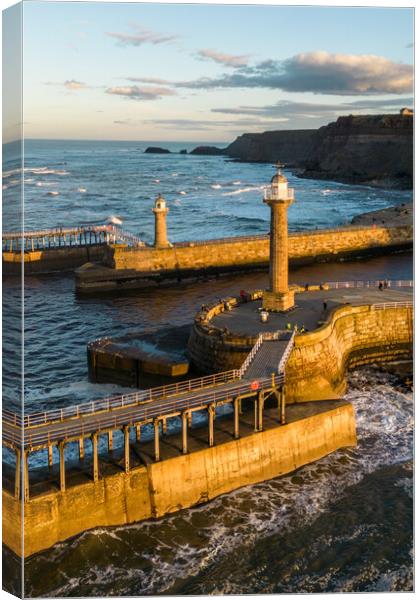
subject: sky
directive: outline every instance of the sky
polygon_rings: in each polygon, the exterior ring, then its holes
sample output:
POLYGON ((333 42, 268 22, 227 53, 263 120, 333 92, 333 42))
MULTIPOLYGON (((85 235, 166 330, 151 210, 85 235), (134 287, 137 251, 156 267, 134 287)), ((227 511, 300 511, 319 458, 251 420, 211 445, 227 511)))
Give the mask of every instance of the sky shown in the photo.
POLYGON ((221 5, 190 5, 41 2, 24 2, 23 14, 24 129, 26 138, 145 140, 229 142, 242 133, 282 129, 313 129, 332 121, 342 114, 390 113, 412 104, 413 10, 408 8, 369 8, 221 5))

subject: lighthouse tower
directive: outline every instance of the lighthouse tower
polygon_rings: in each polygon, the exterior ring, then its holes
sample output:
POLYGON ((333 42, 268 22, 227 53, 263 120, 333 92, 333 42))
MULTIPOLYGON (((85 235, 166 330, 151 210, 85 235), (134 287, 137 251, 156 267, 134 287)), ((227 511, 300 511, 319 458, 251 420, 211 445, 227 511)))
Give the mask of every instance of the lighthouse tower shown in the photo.
POLYGON ((165 199, 159 194, 155 202, 155 205, 152 211, 155 215, 155 235, 154 248, 166 248, 170 246, 170 244, 167 238, 167 231, 166 216, 169 211, 169 208, 167 208, 165 199))
POLYGON ((294 292, 289 290, 288 281, 288 232, 287 209, 294 199, 294 190, 288 188, 288 182, 286 178, 281 172, 281 164, 276 164, 277 172, 272 178, 270 188, 266 189, 264 195, 264 202, 270 206, 271 212, 270 237, 269 288, 263 293, 263 308, 269 311, 284 312, 294 307, 294 292))

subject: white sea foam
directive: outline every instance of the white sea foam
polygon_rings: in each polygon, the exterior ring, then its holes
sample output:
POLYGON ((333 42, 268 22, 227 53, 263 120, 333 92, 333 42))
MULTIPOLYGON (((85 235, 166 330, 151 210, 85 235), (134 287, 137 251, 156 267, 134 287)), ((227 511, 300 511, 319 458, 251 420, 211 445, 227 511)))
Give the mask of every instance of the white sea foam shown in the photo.
POLYGON ((216 189, 221 189, 222 186, 219 184, 212 184, 210 187, 213 189, 218 190, 216 189))
POLYGON ((180 195, 186 195, 186 192, 182 190, 178 192, 180 195))
POLYGON ((50 191, 46 193, 48 194, 46 195, 51 196, 57 196, 61 193, 57 191, 50 191))
MULTIPOLYGON (((181 573, 186 573, 190 579, 217 563, 235 555, 236 548, 251 549, 264 537, 275 533, 281 534, 298 526, 310 525, 333 502, 343 496, 346 488, 359 482, 368 474, 384 466, 408 460, 412 457, 413 399, 411 394, 400 392, 389 384, 389 376, 368 370, 351 373, 349 391, 344 398, 355 407, 358 433, 358 447, 340 450, 291 474, 237 490, 229 494, 216 498, 207 504, 165 517, 158 522, 151 521, 104 530, 100 528, 83 534, 70 542, 56 545, 48 560, 59 562, 62 554, 68 554, 69 547, 75 549, 89 536, 99 536, 105 545, 108 534, 121 544, 120 551, 129 544, 131 556, 138 556, 138 568, 132 567, 132 561, 124 570, 124 560, 109 572, 109 567, 87 566, 82 575, 84 584, 89 586, 90 594, 95 595, 101 590, 100 583, 105 579, 114 585, 117 580, 121 596, 134 588, 142 595, 162 594, 178 581, 181 573), (130 531, 135 531, 143 542, 137 548, 130 531), (193 544, 186 542, 191 538, 195 540, 193 544)), ((335 589, 343 591, 355 589, 357 582, 350 579, 340 581, 338 574, 315 574, 306 582, 302 576, 298 589, 310 588, 315 580, 321 585, 333 584, 335 589)), ((383 575, 376 573, 369 574, 373 590, 391 589, 404 574, 401 570, 383 575)), ((230 577, 228 573, 224 582, 217 585, 217 589, 201 589, 202 593, 243 593, 243 586, 235 580, 235 569, 230 577)), ((71 595, 72 590, 80 590, 80 580, 70 578, 48 594, 54 596, 71 595)), ((369 534, 355 527, 343 532, 344 542, 358 535, 369 534)), ((321 552, 332 541, 324 537, 319 543, 321 552)), ((203 585, 210 585, 206 577, 203 585)))
POLYGON ((229 192, 224 193, 221 195, 226 196, 232 196, 250 192, 262 190, 266 188, 266 186, 248 186, 250 187, 240 188, 240 189, 229 192))
POLYGON ((87 189, 83 187, 79 187, 78 190, 78 192, 82 193, 86 193, 87 191, 87 189))
POLYGON ((154 183, 160 183, 160 179, 154 179, 154 183))
POLYGON ((122 225, 123 223, 123 221, 118 217, 114 215, 110 215, 107 220, 108 223, 116 225, 122 225))

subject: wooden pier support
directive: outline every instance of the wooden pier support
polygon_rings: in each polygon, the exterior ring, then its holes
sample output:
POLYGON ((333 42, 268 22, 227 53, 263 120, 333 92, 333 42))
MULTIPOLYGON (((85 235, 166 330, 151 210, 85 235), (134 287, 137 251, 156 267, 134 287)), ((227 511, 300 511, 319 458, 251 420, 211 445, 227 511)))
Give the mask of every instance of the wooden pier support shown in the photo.
POLYGON ((83 460, 85 456, 84 439, 85 438, 79 438, 79 460, 83 460))
POLYGON ((93 469, 93 479, 95 483, 98 482, 99 478, 99 471, 98 450, 98 436, 95 432, 92 436, 92 447, 93 469))
POLYGON ((59 458, 60 480, 60 490, 61 492, 65 492, 66 488, 65 469, 65 446, 64 442, 60 442, 59 445, 59 458))
POLYGON ((189 412, 188 415, 188 426, 191 427, 192 427, 192 421, 193 417, 192 416, 192 412, 189 412))
POLYGON ((160 427, 159 419, 155 419, 154 422, 154 444, 155 458, 155 462, 159 462, 160 460, 160 455, 159 434, 159 425, 160 427))
POLYGON ((141 438, 141 426, 142 425, 138 424, 136 426, 136 441, 139 442, 140 442, 141 438))
POLYGON ((239 422, 240 402, 241 402, 239 398, 235 398, 234 403, 233 401, 234 407, 234 438, 238 440, 240 436, 239 431, 239 422))
POLYGON ((20 496, 21 474, 21 452, 20 448, 16 448, 16 457, 15 478, 15 488, 14 495, 16 500, 19 500, 20 496))
POLYGON ((53 465, 53 448, 51 444, 49 445, 48 446, 48 465, 50 469, 53 465))
POLYGON ((29 480, 28 457, 28 451, 24 450, 23 453, 23 492, 24 502, 28 502, 30 497, 29 492, 29 480))
POLYGON ((215 406, 213 405, 209 405, 208 408, 208 442, 210 448, 214 445, 214 426, 215 410, 215 406))
POLYGON ((112 452, 113 450, 113 431, 109 431, 108 434, 108 452, 112 452))
POLYGON ((162 433, 165 434, 167 433, 167 419, 165 416, 162 420, 162 433))
POLYGON ((182 453, 187 455, 188 451, 188 442, 187 438, 188 426, 188 413, 183 411, 182 416, 182 453))
POLYGON ((128 474, 130 470, 130 429, 127 425, 127 427, 124 427, 124 459, 125 473, 128 474))

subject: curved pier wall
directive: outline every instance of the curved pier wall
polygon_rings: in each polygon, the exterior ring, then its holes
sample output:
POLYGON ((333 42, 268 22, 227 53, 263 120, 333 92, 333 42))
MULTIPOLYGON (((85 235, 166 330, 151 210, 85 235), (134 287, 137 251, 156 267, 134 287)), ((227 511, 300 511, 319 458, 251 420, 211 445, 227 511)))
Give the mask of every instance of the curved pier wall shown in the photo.
MULTIPOLYGON (((340 448, 356 445, 356 435, 354 410, 351 404, 343 403, 326 411, 232 441, 133 469, 127 475, 123 472, 104 477, 96 483, 91 482, 68 488, 65 492, 55 492, 32 498, 24 506, 25 556, 44 550, 61 541, 94 527, 122 525, 154 517, 158 517, 205 502, 221 494, 293 471, 299 467, 319 459, 340 448)), ((17 526, 15 515, 22 505, 7 492, 3 490, 3 542, 17 554, 21 555, 21 547, 14 531, 17 526), (14 528, 7 526, 13 517, 16 524, 14 528)))
MULTIPOLYGON (((108 248, 108 257, 105 265, 118 270, 130 269, 147 273, 172 271, 189 273, 198 270, 214 269, 225 270, 265 266, 269 259, 269 236, 251 238, 247 237, 232 238, 225 240, 210 240, 206 242, 193 242, 173 245, 173 247, 159 249, 152 247, 133 248, 113 246, 108 248)), ((338 229, 293 233, 289 233, 289 258, 293 264, 302 264, 325 260, 334 260, 341 256, 358 256, 391 249, 409 248, 412 244, 414 228, 405 226, 389 228, 383 227, 368 227, 364 226, 338 229)))
MULTIPOLYGON (((346 388, 346 369, 376 362, 385 362, 412 357, 413 329, 413 307, 402 307, 381 309, 374 306, 348 306, 336 308, 326 324, 315 331, 295 336, 295 344, 286 367, 286 398, 288 403, 337 398, 343 394, 346 388)), ((188 344, 189 355, 195 367, 203 373, 211 373, 216 371, 239 368, 256 341, 256 337, 247 338, 224 333, 211 325, 211 314, 208 321, 201 322, 196 318, 188 344)), ((211 311, 217 311, 218 307, 213 307, 211 311)))

